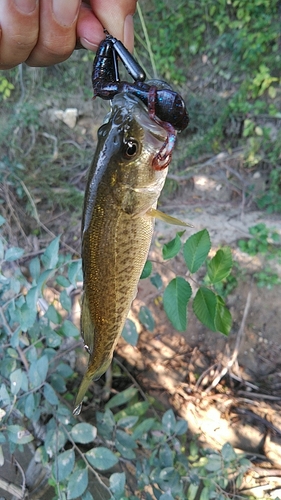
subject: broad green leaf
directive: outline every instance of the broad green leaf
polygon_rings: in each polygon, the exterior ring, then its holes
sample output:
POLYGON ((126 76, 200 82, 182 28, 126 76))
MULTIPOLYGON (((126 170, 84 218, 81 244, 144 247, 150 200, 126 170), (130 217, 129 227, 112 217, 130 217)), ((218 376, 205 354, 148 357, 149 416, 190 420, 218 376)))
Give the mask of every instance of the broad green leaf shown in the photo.
POLYGON ((57 405, 59 404, 59 400, 53 388, 47 383, 45 383, 44 387, 44 391, 43 391, 45 399, 52 405, 57 405))
POLYGON ((210 500, 210 495, 212 491, 208 487, 204 487, 200 495, 200 500, 210 500))
POLYGON ((175 432, 176 425, 176 421, 174 413, 172 409, 168 409, 164 414, 162 418, 163 429, 165 433, 172 434, 175 432))
POLYGON ((139 321, 140 321, 147 330, 151 331, 155 330, 154 329, 155 324, 154 319, 149 309, 145 306, 141 306, 140 309, 138 316, 139 321))
POLYGON ((150 280, 153 286, 155 286, 159 291, 163 286, 163 282, 161 277, 159 273, 155 273, 154 275, 150 277, 150 280))
POLYGON ((148 260, 147 260, 144 266, 142 273, 140 277, 140 279, 144 279, 150 276, 150 275, 152 271, 152 262, 148 260))
POLYGON ((117 423, 118 427, 124 428, 128 429, 132 427, 136 424, 139 419, 138 416, 126 416, 128 417, 121 418, 117 423))
POLYGON ((231 250, 229 247, 224 247, 216 252, 215 256, 211 260, 208 264, 207 269, 208 267, 208 276, 212 284, 218 283, 224 279, 230 274, 233 264, 231 250))
POLYGON ((114 396, 106 403, 105 408, 108 409, 123 405, 124 404, 131 400, 138 392, 138 390, 137 389, 133 387, 129 387, 129 388, 114 396))
POLYGON ((54 348, 60 346, 60 345, 62 341, 62 337, 55 332, 55 331, 48 327, 44 328, 44 333, 46 338, 46 342, 48 346, 54 348))
POLYGON ((60 294, 60 302, 62 307, 68 312, 70 312, 71 311, 72 303, 71 299, 67 293, 66 289, 65 291, 64 289, 60 294))
POLYGON ((180 233, 177 233, 175 238, 166 244, 163 245, 162 252, 163 259, 166 260, 170 259, 176 256, 179 252, 181 248, 181 240, 179 234, 180 233))
POLYGON ((110 477, 110 489, 114 495, 114 499, 118 500, 123 496, 125 487, 126 477, 124 472, 120 473, 113 473, 110 477))
POLYGON ((236 459, 237 457, 237 456, 231 444, 229 443, 225 443, 222 448, 221 450, 221 454, 224 461, 229 462, 236 459))
POLYGON ((80 333, 78 329, 71 321, 67 320, 65 320, 61 329, 65 336, 70 337, 76 337, 80 335, 80 333))
POLYGON ((25 408, 24 412, 26 416, 28 419, 32 418, 35 408, 35 400, 34 395, 35 394, 32 393, 28 394, 25 400, 25 408))
POLYGON ((33 388, 40 386, 43 382, 45 382, 48 370, 49 363, 48 358, 45 354, 42 357, 37 360, 33 361, 30 365, 29 372, 28 371, 29 379, 30 383, 33 388))
POLYGON ((65 288, 69 287, 70 286, 70 282, 69 281, 65 276, 61 275, 60 275, 56 277, 56 280, 57 284, 65 288))
POLYGON ((110 450, 104 447, 96 447, 98 448, 94 448, 89 451, 85 453, 85 456, 89 462, 93 467, 98 469, 101 470, 107 470, 111 468, 118 463, 118 459, 114 453, 110 450))
POLYGON ((32 435, 28 430, 21 426, 17 425, 8 425, 7 427, 8 437, 11 442, 18 444, 26 444, 30 442, 34 439, 32 435))
POLYGON ((197 318, 206 326, 213 331, 217 331, 215 324, 215 318, 217 306, 217 298, 215 294, 210 290, 204 287, 200 287, 197 292, 195 297, 193 301, 193 310, 197 318))
POLYGON ((124 417, 130 415, 140 416, 146 413, 147 409, 150 407, 150 403, 146 401, 141 401, 143 402, 139 402, 127 407, 124 409, 120 411, 114 416, 116 421, 119 421, 119 419, 124 417))
POLYGON ((50 321, 56 325, 60 324, 61 322, 61 316, 53 305, 51 303, 48 308, 45 314, 45 317, 50 321))
POLYGON ((39 277, 37 281, 37 284, 38 292, 42 293, 44 287, 47 281, 52 274, 53 273, 52 269, 47 269, 49 270, 45 270, 39 277))
POLYGON ((17 395, 21 387, 23 375, 23 373, 21 369, 17 369, 10 374, 11 392, 13 395, 17 395))
POLYGON ((180 419, 182 420, 177 421, 176 423, 175 430, 175 434, 178 435, 182 435, 186 433, 188 428, 188 425, 186 420, 180 419))
POLYGON ((137 447, 136 443, 132 436, 131 436, 124 431, 119 429, 117 429, 116 432, 116 438, 119 443, 126 448, 133 449, 137 447))
POLYGON ((167 467, 171 467, 173 466, 174 458, 173 452, 169 445, 166 443, 165 443, 160 447, 159 451, 159 455, 160 467, 162 468, 167 467))
POLYGON ((91 442, 95 440, 97 433, 97 428, 92 425, 88 423, 79 423, 74 426, 71 431, 71 435, 73 439, 76 443, 81 443, 83 444, 91 442))
POLYGON ((137 345, 138 339, 138 333, 134 321, 127 319, 124 327, 122 332, 122 336, 130 345, 135 346, 137 345))
POLYGON ((67 487, 67 500, 70 500, 75 499, 81 496, 85 491, 88 485, 88 469, 86 468, 84 469, 76 470, 76 471, 72 473, 69 481, 67 487))
POLYGON ((12 247, 6 250, 5 255, 4 260, 9 262, 14 261, 20 258, 24 253, 24 249, 17 247, 12 247))
POLYGON ((35 257, 30 261, 29 266, 30 273, 33 279, 33 280, 37 281, 39 277, 40 273, 40 261, 38 257, 35 257))
POLYGON ((31 328, 34 324, 37 318, 37 308, 35 307, 29 307, 27 303, 24 303, 20 309, 20 325, 23 332, 25 332, 31 328))
POLYGON ((51 457, 56 456, 60 449, 62 449, 67 441, 67 437, 64 431, 58 427, 56 429, 52 428, 48 430, 45 438, 44 445, 45 450, 47 454, 51 457))
POLYGON ((59 243, 60 237, 58 236, 51 242, 45 250, 42 256, 41 255, 41 260, 46 270, 47 269, 54 269, 58 261, 59 243))
POLYGON ((153 426, 155 422, 155 419, 153 418, 150 418, 146 419, 137 426, 134 431, 132 435, 133 439, 139 439, 143 437, 153 426))
POLYGON ((170 321, 176 330, 180 331, 185 331, 187 326, 187 304, 192 294, 192 290, 190 285, 184 278, 180 277, 176 277, 169 283, 164 292, 163 301, 164 309, 170 321))
POLYGON ((209 455, 208 456, 208 461, 205 466, 205 469, 210 472, 219 471, 223 468, 223 464, 221 456, 217 454, 211 454, 209 455))
POLYGON ((94 499, 91 493, 88 490, 82 495, 81 500, 94 500, 94 499))
POLYGON ((187 267, 191 273, 195 273, 201 266, 206 259, 211 247, 210 237, 208 231, 205 229, 196 233, 190 237, 188 239, 185 243, 183 249, 183 253, 187 267))
POLYGON ((6 406, 10 404, 10 397, 8 392, 4 383, 2 383, 0 387, 0 401, 2 401, 3 405, 0 406, 6 406))
POLYGON ((26 302, 27 306, 31 309, 34 309, 36 313, 37 311, 37 307, 38 291, 37 286, 33 286, 28 292, 25 298, 26 298, 26 302))
POLYGON ((199 490, 199 485, 193 484, 191 483, 188 489, 187 498, 187 500, 195 500, 197 494, 198 488, 199 490))
POLYGON ((62 452, 61 455, 60 453, 53 464, 52 471, 53 469, 53 474, 57 481, 58 482, 64 481, 71 473, 73 469, 75 461, 75 454, 73 449, 62 452))
POLYGON ((162 494, 159 498, 159 500, 174 500, 174 497, 169 493, 166 493, 162 494))
POLYGON ((216 313, 214 321, 217 332, 218 331, 224 334, 224 335, 228 335, 230 331, 232 324, 232 317, 230 312, 226 306, 223 300, 220 296, 217 296, 217 304, 216 313))
POLYGON ((78 260, 73 262, 69 265, 68 270, 68 278, 70 282, 73 286, 76 286, 77 281, 79 277, 81 270, 81 259, 78 260))

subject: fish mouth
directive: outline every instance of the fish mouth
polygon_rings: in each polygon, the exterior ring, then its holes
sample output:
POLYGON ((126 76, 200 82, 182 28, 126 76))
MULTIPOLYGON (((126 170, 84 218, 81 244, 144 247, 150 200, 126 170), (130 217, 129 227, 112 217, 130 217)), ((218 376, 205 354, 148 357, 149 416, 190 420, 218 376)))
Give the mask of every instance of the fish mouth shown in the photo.
POLYGON ((129 125, 133 117, 136 120, 140 127, 147 131, 159 141, 164 142, 167 136, 167 133, 165 129, 155 122, 149 117, 148 110, 144 103, 139 99, 131 94, 127 93, 121 93, 114 96, 113 100, 111 101, 112 111, 112 115, 114 115, 114 123, 123 127, 126 129, 126 121, 129 125))

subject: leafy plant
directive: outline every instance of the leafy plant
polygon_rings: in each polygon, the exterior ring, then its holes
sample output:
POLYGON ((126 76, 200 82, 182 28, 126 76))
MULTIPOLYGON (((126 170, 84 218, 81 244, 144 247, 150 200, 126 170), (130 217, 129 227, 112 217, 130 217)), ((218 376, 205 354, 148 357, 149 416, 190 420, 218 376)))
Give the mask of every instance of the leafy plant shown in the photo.
POLYGON ((1 75, 0 76, 0 97, 5 100, 9 98, 11 94, 11 92, 14 88, 14 85, 10 82, 8 80, 5 76, 1 75))
MULTIPOLYGON (((197 290, 194 298, 192 304, 193 311, 199 320, 212 331, 218 331, 228 336, 232 323, 231 315, 225 304, 223 298, 215 292, 215 287, 229 276, 233 265, 231 252, 230 248, 226 247, 219 249, 209 261, 207 260, 211 247, 209 232, 205 229, 188 238, 182 246, 181 237, 184 232, 179 232, 174 239, 163 246, 162 254, 165 261, 170 259, 178 255, 182 249, 184 259, 189 277, 197 285, 197 290), (191 277, 201 269, 204 264, 207 266, 207 271, 201 283, 208 278, 208 287, 204 284, 200 285, 191 277)), ((180 331, 185 331, 187 327, 187 306, 192 297, 192 289, 188 280, 184 277, 180 276, 176 276, 166 287, 163 294, 163 307, 168 317, 174 328, 180 331)), ((152 264, 146 264, 144 277, 148 277, 152 270, 152 264)), ((155 283, 155 277, 153 274, 150 279, 155 283)))
MULTIPOLYGON (((186 445, 187 421, 178 420, 170 408, 159 418, 155 412, 151 414, 151 403, 140 395, 138 389, 131 385, 111 398, 105 405, 104 411, 98 410, 89 422, 77 422, 69 405, 73 403, 76 377, 64 353, 66 342, 79 338, 79 331, 69 319, 72 304, 69 293, 81 279, 81 261, 59 253, 59 238, 55 238, 41 255, 26 261, 23 248, 8 247, 4 239, 0 240, 1 273, 0 312, 1 331, 0 370, 2 381, 0 388, 1 411, 0 416, 0 456, 2 465, 5 459, 1 446, 8 443, 11 454, 32 444, 36 458, 54 491, 55 499, 71 500, 79 497, 83 500, 90 500, 94 498, 88 487, 90 478, 94 478, 103 498, 137 500, 136 492, 144 492, 146 498, 164 500, 194 498, 195 492, 202 488, 201 498, 218 494, 223 498, 232 481, 238 481, 250 464, 243 456, 237 455, 229 444, 220 453, 199 451, 193 443, 189 451, 186 445), (52 285, 53 299, 48 301, 45 292, 48 281, 52 285), (17 263, 19 259, 25 259, 24 270, 17 263), (104 479, 104 473, 109 474, 109 482, 104 479)), ((186 309, 187 298, 190 294, 190 286, 184 278, 178 277, 169 284, 164 293, 165 310, 180 329, 185 326, 182 309, 186 309), (176 317, 170 309, 176 308, 176 317)), ((216 312, 210 312, 206 323, 221 331, 228 328, 226 308, 221 298, 205 287, 198 287, 196 310, 204 309, 196 315, 203 318, 211 304, 216 312)), ((202 230, 187 240, 183 247, 184 256, 190 273, 198 271, 207 257, 210 247, 209 234, 202 230)), ((231 266, 231 254, 229 249, 220 249, 208 263, 207 273, 212 283, 217 283, 230 273, 231 266)), ((163 247, 163 257, 167 260, 177 255, 181 248, 181 233, 163 247)), ((138 339, 134 324, 131 320, 124 329, 123 336, 134 345, 138 339)), ((144 307, 138 316, 148 329, 153 327, 151 314, 144 307)), ((147 262, 142 276, 148 276, 152 269, 151 263, 147 262)), ((153 282, 162 286, 161 277, 153 282)), ((1 218, 1 226, 5 221, 1 218)))

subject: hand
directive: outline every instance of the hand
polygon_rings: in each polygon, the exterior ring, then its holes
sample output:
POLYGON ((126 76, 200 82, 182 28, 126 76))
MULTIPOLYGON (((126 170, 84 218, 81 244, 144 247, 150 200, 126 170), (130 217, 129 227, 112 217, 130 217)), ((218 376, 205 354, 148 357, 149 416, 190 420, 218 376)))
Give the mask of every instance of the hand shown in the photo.
POLYGON ((46 66, 55 64, 63 61, 71 55, 78 39, 85 48, 95 51, 104 36, 104 27, 113 36, 122 41, 129 50, 133 50, 133 21, 132 16, 135 10, 137 0, 89 0, 81 3, 81 0, 0 0, 0 69, 9 69, 23 62, 31 66, 46 66))

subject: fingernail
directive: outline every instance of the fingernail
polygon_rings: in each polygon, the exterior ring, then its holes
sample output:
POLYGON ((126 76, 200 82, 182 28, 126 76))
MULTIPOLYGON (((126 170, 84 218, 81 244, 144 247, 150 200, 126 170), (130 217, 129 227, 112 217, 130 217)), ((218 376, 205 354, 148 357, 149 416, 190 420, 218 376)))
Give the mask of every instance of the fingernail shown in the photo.
POLYGON ((23 13, 26 14, 28 14, 34 11, 37 5, 37 0, 14 0, 14 3, 17 9, 18 10, 23 13))
POLYGON ((134 43, 134 34, 133 17, 132 15, 128 15, 125 19, 124 24, 124 36, 123 34, 124 45, 129 49, 127 50, 133 51, 134 43))
POLYGON ((80 3, 80 0, 53 0, 53 13, 58 23, 64 26, 70 26, 75 20, 77 16, 80 3))
POLYGON ((85 48, 92 51, 96 51, 98 47, 98 45, 91 42, 85 38, 81 37, 79 41, 80 41, 81 45, 85 48))

